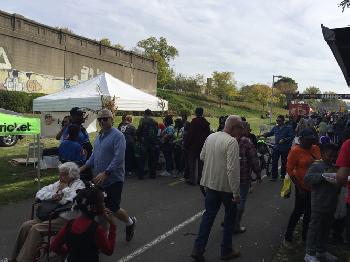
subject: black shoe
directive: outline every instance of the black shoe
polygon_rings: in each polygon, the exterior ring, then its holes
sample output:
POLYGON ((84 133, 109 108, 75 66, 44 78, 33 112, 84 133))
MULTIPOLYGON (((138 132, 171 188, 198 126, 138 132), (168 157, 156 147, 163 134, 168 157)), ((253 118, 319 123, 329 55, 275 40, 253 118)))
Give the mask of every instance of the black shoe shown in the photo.
POLYGON ((129 226, 126 226, 126 240, 127 242, 131 241, 134 235, 136 223, 137 221, 135 217, 130 218, 133 220, 133 224, 129 226))
POLYGON ((222 255, 221 258, 221 260, 228 260, 236 258, 240 256, 241 255, 240 251, 236 250, 233 250, 232 252, 226 255, 222 255))
POLYGON ((194 262, 205 262, 205 256, 204 258, 203 253, 200 253, 194 250, 190 256, 196 261, 194 262))
POLYGON ((278 179, 275 177, 271 177, 269 180, 273 182, 274 182, 278 179))

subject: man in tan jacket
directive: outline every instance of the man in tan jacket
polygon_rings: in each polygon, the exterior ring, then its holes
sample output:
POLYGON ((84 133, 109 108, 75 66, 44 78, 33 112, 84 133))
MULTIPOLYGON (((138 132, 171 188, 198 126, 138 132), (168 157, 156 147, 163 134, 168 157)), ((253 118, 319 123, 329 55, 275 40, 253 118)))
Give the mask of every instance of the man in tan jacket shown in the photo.
POLYGON ((191 257, 198 261, 204 261, 204 255, 205 249, 213 223, 222 203, 225 208, 225 213, 223 239, 221 245, 221 260, 228 260, 239 256, 240 252, 233 249, 232 244, 232 236, 234 227, 237 205, 239 201, 240 172, 239 155, 239 147, 237 141, 234 137, 239 137, 242 131, 242 124, 239 116, 232 115, 227 118, 223 131, 217 132, 208 136, 205 142, 200 155, 201 160, 204 161, 204 165, 202 177, 200 184, 206 188, 205 209, 200 226, 197 239, 195 240, 194 247, 191 257))

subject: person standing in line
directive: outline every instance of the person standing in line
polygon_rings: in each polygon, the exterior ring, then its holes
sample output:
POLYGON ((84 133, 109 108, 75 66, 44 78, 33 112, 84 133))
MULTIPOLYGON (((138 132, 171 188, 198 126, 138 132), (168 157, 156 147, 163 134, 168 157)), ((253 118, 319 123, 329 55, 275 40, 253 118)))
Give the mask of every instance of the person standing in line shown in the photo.
POLYGON ((239 193, 240 181, 239 146, 237 140, 233 137, 239 137, 242 130, 242 122, 239 116, 232 115, 227 118, 223 131, 217 132, 210 135, 206 140, 200 154, 201 161, 204 161, 203 175, 200 182, 201 185, 206 188, 205 205, 205 209, 191 256, 195 261, 205 261, 204 254, 212 226, 222 203, 225 207, 225 212, 223 238, 221 245, 221 260, 228 260, 239 256, 240 252, 232 247, 232 235, 234 230, 234 226, 237 206, 240 197, 239 193))
POLYGON ((146 159, 148 159, 148 165, 150 178, 156 178, 156 171, 158 159, 159 150, 158 135, 158 125, 156 121, 152 117, 152 112, 150 109, 146 109, 144 113, 144 117, 140 121, 139 125, 136 132, 140 146, 139 168, 138 177, 140 180, 144 179, 145 171, 145 167, 146 159))
POLYGON ((325 118, 322 118, 321 122, 319 123, 318 128, 319 135, 320 137, 322 136, 326 136, 327 132, 327 124, 325 118))
POLYGON ((185 138, 184 144, 184 148, 186 152, 188 158, 189 170, 189 178, 186 182, 191 185, 195 185, 199 183, 201 176, 203 167, 203 163, 200 159, 200 153, 202 149, 204 143, 206 139, 210 133, 210 124, 203 116, 204 111, 203 108, 196 108, 195 113, 196 117, 191 121, 188 132, 185 138))
POLYGON ((129 241, 133 239, 136 221, 136 217, 130 217, 125 210, 120 207, 122 193, 125 177, 125 156, 126 142, 123 134, 113 126, 113 115, 111 111, 107 109, 102 109, 98 114, 98 120, 101 130, 95 140, 93 153, 84 166, 80 168, 81 173, 88 168, 94 168, 93 182, 102 186, 107 195, 105 202, 107 208, 112 211, 115 216, 126 224, 126 241, 129 241))
POLYGON ((283 115, 279 115, 276 121, 277 125, 272 128, 271 131, 261 135, 265 137, 275 136, 275 143, 272 154, 272 174, 271 181, 276 181, 278 174, 278 165, 279 159, 281 156, 281 172, 280 177, 283 181, 286 173, 286 166, 288 153, 292 145, 294 137, 294 133, 291 127, 287 125, 285 125, 284 121, 285 119, 283 115))
POLYGON ((173 152, 174 146, 173 142, 175 137, 175 130, 173 126, 173 120, 171 115, 166 115, 163 121, 165 126, 165 128, 161 134, 161 144, 162 150, 165 160, 165 171, 160 175, 166 176, 170 176, 174 175, 173 172, 173 152))
POLYGON ((125 118, 124 122, 122 123, 118 129, 123 133, 126 140, 125 164, 126 174, 130 175, 135 168, 134 164, 135 162, 135 155, 136 135, 136 129, 132 124, 132 120, 133 120, 131 115, 126 115, 125 118))
POLYGON ((348 187, 348 195, 346 200, 347 206, 347 213, 345 221, 345 240, 348 245, 350 244, 350 183, 349 179, 350 175, 350 138, 343 143, 343 144, 340 150, 336 163, 336 165, 338 168, 336 176, 337 181, 339 185, 346 186, 348 187))
POLYGON ((328 261, 338 261, 337 257, 327 252, 327 246, 328 238, 333 220, 333 216, 337 205, 337 200, 339 188, 336 185, 326 181, 322 174, 325 173, 333 173, 335 170, 335 163, 337 156, 338 147, 334 144, 325 144, 321 146, 321 152, 322 160, 314 162, 309 169, 304 179, 305 184, 312 187, 311 198, 311 215, 306 243, 306 254, 304 258, 305 262, 319 262, 319 258, 324 258, 328 261))
POLYGON ((302 240, 306 242, 306 239, 311 212, 311 190, 309 186, 305 185, 304 178, 308 169, 313 162, 320 159, 320 150, 318 146, 314 145, 316 138, 312 130, 308 129, 304 129, 299 133, 300 145, 296 144, 289 152, 287 166, 287 172, 291 179, 295 185, 295 200, 294 209, 290 217, 285 235, 284 245, 290 248, 292 243, 294 230, 302 214, 304 214, 303 219, 302 240))
POLYGON ((237 209, 236 221, 235 226, 234 233, 244 233, 246 230, 246 228, 241 226, 241 221, 245 208, 246 202, 250 187, 251 183, 251 175, 253 170, 256 175, 258 183, 262 182, 261 181, 261 174, 259 158, 258 159, 256 148, 248 137, 250 130, 250 125, 246 122, 242 121, 242 137, 234 137, 238 140, 239 146, 240 168, 240 200, 237 209))

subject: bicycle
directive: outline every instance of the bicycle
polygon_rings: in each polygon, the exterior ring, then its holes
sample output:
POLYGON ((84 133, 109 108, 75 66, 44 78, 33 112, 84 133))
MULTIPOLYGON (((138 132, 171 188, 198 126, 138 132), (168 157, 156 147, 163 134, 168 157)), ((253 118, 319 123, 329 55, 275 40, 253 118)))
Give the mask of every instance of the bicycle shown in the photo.
POLYGON ((264 139, 260 138, 257 143, 257 152, 260 163, 260 165, 261 171, 266 170, 266 174, 267 176, 271 176, 272 170, 272 150, 274 146, 274 144, 268 142, 264 139))

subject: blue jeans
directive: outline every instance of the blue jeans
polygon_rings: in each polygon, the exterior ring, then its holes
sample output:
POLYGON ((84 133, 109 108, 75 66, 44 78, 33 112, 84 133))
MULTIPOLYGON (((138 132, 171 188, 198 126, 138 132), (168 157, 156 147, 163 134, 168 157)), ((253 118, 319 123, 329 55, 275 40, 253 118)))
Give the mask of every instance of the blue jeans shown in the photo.
POLYGON ((232 251, 232 236, 234 228, 237 207, 236 203, 232 202, 232 193, 223 192, 207 189, 205 201, 205 209, 199 229, 198 235, 195 241, 194 246, 194 250, 199 253, 204 253, 208 240, 211 229, 222 202, 225 208, 224 226, 223 237, 221 245, 221 255, 229 255, 232 251))
POLYGON ((280 156, 281 158, 281 177, 284 178, 286 174, 286 167, 289 150, 285 151, 282 151, 274 148, 272 154, 272 178, 277 178, 278 176, 278 163, 280 156))
POLYGON ((171 172, 173 169, 173 145, 169 143, 167 143, 162 146, 162 150, 165 160, 165 168, 167 172, 171 172))
POLYGON ((247 198, 249 192, 250 184, 249 182, 245 183, 241 183, 240 186, 240 201, 237 207, 238 210, 244 210, 247 198))

